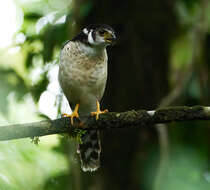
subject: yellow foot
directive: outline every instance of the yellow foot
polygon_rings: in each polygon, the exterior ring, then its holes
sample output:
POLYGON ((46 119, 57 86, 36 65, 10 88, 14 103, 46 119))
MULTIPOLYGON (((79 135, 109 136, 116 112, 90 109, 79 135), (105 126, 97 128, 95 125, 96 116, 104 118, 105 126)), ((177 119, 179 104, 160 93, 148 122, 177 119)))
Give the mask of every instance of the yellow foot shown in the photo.
POLYGON ((73 119, 74 117, 79 118, 78 110, 79 108, 79 104, 76 104, 74 111, 73 110, 72 114, 63 114, 62 116, 66 117, 70 117, 71 121, 71 125, 73 125, 73 119))
POLYGON ((91 112, 91 116, 96 116, 96 120, 98 120, 99 119, 99 115, 102 114, 106 113, 109 111, 107 109, 103 111, 100 110, 100 105, 98 100, 96 103, 97 107, 97 111, 95 112, 91 112))

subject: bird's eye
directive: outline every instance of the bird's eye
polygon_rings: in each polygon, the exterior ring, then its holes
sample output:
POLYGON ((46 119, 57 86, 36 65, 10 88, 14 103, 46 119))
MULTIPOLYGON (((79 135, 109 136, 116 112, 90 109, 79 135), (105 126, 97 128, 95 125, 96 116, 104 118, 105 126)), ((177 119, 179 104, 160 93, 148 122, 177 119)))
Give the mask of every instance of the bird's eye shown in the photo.
POLYGON ((102 35, 103 35, 107 32, 104 30, 99 30, 99 34, 102 35))

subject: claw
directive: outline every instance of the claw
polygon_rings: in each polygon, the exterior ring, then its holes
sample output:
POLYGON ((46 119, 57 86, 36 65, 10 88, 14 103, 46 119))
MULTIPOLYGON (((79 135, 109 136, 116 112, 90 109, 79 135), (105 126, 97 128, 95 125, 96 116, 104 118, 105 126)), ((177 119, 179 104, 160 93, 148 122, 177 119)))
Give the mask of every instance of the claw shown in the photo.
POLYGON ((73 118, 76 117, 74 118, 79 118, 78 110, 79 108, 79 104, 76 104, 74 111, 70 114, 64 114, 61 116, 65 117, 69 117, 71 120, 71 125, 73 125, 73 118))
POLYGON ((99 115, 102 114, 106 113, 109 111, 106 109, 103 111, 100 110, 100 105, 99 101, 96 101, 97 109, 97 111, 95 112, 91 112, 91 116, 96 116, 96 120, 100 119, 99 118, 99 115))

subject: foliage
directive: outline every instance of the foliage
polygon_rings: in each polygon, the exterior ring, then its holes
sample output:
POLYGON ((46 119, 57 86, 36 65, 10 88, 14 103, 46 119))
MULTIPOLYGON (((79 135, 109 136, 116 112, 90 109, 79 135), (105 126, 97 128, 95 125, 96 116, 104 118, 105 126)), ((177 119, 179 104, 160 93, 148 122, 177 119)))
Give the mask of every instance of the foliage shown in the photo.
POLYGON ((12 69, 8 69, 2 68, 0 71, 0 85, 3 90, 0 91, 0 99, 5 101, 0 101, 0 109, 1 113, 6 115, 8 113, 8 109, 9 99, 7 98, 11 93, 15 93, 16 97, 18 101, 22 100, 24 94, 29 91, 28 90, 26 84, 25 85, 24 81, 21 76, 20 76, 12 69))
POLYGON ((44 139, 42 138, 38 146, 31 143, 28 139, 24 140, 20 140, 8 142, 1 142, 0 145, 1 152, 0 157, 1 157, 0 176, 0 188, 5 190, 9 190, 28 189, 29 186, 31 190, 39 189, 44 189, 45 179, 46 181, 50 175, 52 177, 57 175, 61 172, 65 173, 66 171, 67 162, 66 161, 62 154, 52 151, 53 142, 53 138, 44 139), (49 143, 51 140, 51 145, 49 143), (59 165, 57 164, 59 161, 59 165))

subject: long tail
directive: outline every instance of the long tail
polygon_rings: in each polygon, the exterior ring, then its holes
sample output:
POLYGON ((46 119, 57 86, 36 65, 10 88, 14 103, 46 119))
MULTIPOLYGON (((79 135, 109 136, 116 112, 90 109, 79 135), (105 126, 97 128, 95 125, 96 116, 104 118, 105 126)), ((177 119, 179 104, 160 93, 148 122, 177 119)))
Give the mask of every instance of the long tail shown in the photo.
POLYGON ((79 154, 81 162, 81 167, 83 171, 89 171, 91 172, 97 170, 100 166, 100 154, 101 150, 100 137, 99 131, 95 130, 89 130, 91 131, 87 131, 81 138, 82 142, 79 146, 77 152, 79 154))

